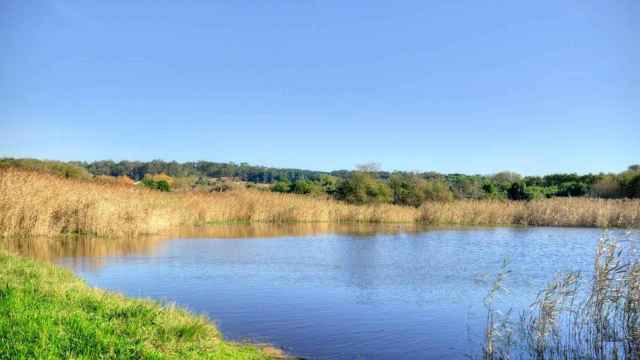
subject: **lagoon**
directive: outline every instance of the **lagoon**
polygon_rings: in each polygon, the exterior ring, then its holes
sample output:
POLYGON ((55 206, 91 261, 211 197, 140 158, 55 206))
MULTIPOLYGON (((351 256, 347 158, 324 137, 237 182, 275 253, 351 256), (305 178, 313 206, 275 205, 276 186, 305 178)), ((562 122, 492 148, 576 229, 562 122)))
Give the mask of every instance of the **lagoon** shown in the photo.
POLYGON ((97 239, 37 239, 9 241, 6 245, 14 251, 51 261, 72 270, 93 286, 116 291, 135 297, 146 297, 177 304, 214 320, 227 339, 271 343, 294 355, 311 359, 449 359, 480 355, 486 312, 482 302, 496 276, 506 260, 510 273, 505 284, 507 291, 499 296, 498 305, 504 310, 512 309, 515 314, 533 302, 539 290, 559 272, 582 271, 587 278, 592 270, 595 246, 603 231, 596 229, 574 228, 420 228, 394 225, 382 226, 330 226, 321 224, 277 226, 263 224, 216 226, 175 235, 121 240, 97 239))

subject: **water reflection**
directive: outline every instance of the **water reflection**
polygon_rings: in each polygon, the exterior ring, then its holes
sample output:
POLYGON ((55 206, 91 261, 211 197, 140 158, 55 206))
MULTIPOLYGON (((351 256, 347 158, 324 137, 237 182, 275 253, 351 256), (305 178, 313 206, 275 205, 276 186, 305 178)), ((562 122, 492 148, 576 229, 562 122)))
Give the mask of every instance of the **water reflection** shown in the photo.
POLYGON ((587 278, 592 270, 594 247, 601 233, 599 229, 530 228, 427 229, 408 225, 367 225, 314 223, 282 225, 222 225, 136 239, 93 239, 89 238, 6 240, 4 246, 15 252, 55 262, 71 268, 91 285, 122 292, 129 296, 146 297, 173 302, 212 317, 228 339, 267 342, 284 347, 294 354, 311 359, 388 359, 463 358, 481 349, 486 312, 482 304, 492 279, 499 270, 504 259, 510 259, 512 272, 505 283, 510 293, 501 304, 517 311, 530 305, 540 289, 558 272, 583 271, 587 278))
POLYGON ((377 234, 393 234, 424 231, 424 226, 409 224, 338 224, 323 223, 277 224, 261 223, 257 224, 225 224, 202 227, 179 229, 175 231, 158 235, 150 235, 131 238, 103 238, 75 236, 71 237, 48 237, 14 238, 0 239, 0 246, 10 252, 42 260, 54 262, 62 258, 82 259, 93 263, 84 263, 98 268, 104 264, 104 257, 115 256, 140 255, 151 255, 160 250, 166 241, 174 239, 266 239, 275 237, 316 235, 332 233, 366 237, 377 234))

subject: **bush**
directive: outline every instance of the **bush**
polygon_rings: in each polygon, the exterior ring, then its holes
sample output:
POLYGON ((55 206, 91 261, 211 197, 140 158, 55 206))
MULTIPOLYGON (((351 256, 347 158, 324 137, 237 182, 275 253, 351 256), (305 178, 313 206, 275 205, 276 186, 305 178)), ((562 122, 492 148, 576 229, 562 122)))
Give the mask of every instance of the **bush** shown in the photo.
POLYGON ((589 189, 587 185, 583 183, 579 182, 567 182, 560 184, 559 188, 555 195, 557 196, 572 197, 577 197, 586 195, 589 189))
POLYGON ((597 197, 606 198, 617 198, 623 196, 622 188, 619 181, 615 175, 606 175, 597 181, 592 187, 592 195, 597 197))
POLYGON ((640 198, 640 173, 639 171, 636 175, 629 179, 629 181, 625 184, 624 189, 624 195, 629 198, 640 198))
POLYGON ((498 183, 509 183, 518 182, 522 180, 522 176, 519 174, 515 172, 507 171, 504 171, 497 173, 493 176, 493 180, 498 183))
POLYGON ((392 194, 393 203, 400 205, 419 206, 424 202, 424 185, 426 181, 415 176, 409 175, 394 174, 390 178, 388 184, 391 190, 392 194))
POLYGON ((338 178, 334 176, 327 175, 320 177, 320 184, 324 192, 330 195, 334 195, 336 192, 338 182, 338 178))
POLYGON ((507 193, 500 187, 494 183, 493 182, 489 182, 482 185, 482 189, 485 193, 485 197, 489 199, 503 199, 507 198, 507 193))
POLYGON ((165 180, 155 181, 156 189, 165 192, 169 192, 171 189, 171 187, 169 183, 165 180))
POLYGON ((290 192, 291 190, 291 184, 286 180, 282 180, 277 182, 271 188, 273 192, 286 193, 290 192))
POLYGON ((547 191, 548 188, 546 188, 542 186, 525 186, 524 192, 524 196, 526 200, 538 200, 549 197, 547 191))
POLYGON ((84 179, 91 179, 91 174, 84 168, 79 166, 58 161, 30 159, 21 159, 5 158, 0 160, 0 168, 15 168, 49 173, 67 178, 84 179))
POLYGON ((454 196, 446 181, 439 180, 430 180, 425 183, 422 191, 424 195, 424 201, 449 201, 453 200, 454 196))
POLYGON ((508 198, 512 200, 528 200, 528 196, 526 192, 526 186, 524 183, 520 182, 514 182, 508 190, 507 193, 508 198))
POLYGON ((148 188, 165 192, 167 192, 171 191, 171 187, 169 183, 165 180, 154 181, 154 180, 149 177, 144 177, 146 178, 142 181, 142 185, 148 188))
POLYGON ((365 171, 354 171, 350 177, 341 181, 336 188, 336 198, 348 202, 357 204, 378 203, 391 202, 391 189, 383 182, 375 178, 369 173, 365 171))
POLYGON ((159 174, 147 175, 144 177, 150 177, 154 182, 158 183, 163 181, 168 185, 170 189, 174 188, 176 183, 174 179, 170 176, 164 173, 157 173, 159 174))
POLYGON ((315 194, 313 195, 322 194, 323 190, 322 186, 319 184, 309 180, 297 180, 292 186, 290 191, 294 193, 301 194, 315 194))

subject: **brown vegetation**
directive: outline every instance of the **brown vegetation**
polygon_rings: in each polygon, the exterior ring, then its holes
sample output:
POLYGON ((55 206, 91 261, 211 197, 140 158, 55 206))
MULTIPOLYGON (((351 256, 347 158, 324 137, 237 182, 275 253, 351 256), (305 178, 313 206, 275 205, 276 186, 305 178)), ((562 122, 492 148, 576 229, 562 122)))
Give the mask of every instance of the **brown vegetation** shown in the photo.
POLYGON ((432 225, 464 225, 468 226, 499 225, 559 226, 592 227, 640 227, 640 200, 611 200, 588 198, 554 198, 533 201, 477 200, 472 200, 449 202, 427 202, 421 206, 419 222, 432 225))
POLYGON ((210 223, 245 222, 265 222, 276 223, 299 222, 411 223, 420 222, 430 225, 524 225, 577 226, 640 226, 640 200, 552 199, 528 202, 488 201, 427 202, 418 209, 387 204, 352 205, 332 200, 246 189, 215 193, 166 193, 114 183, 100 183, 86 180, 68 179, 53 175, 16 169, 2 169, 0 173, 0 236, 57 235, 71 233, 112 237, 156 233, 181 227, 210 223))

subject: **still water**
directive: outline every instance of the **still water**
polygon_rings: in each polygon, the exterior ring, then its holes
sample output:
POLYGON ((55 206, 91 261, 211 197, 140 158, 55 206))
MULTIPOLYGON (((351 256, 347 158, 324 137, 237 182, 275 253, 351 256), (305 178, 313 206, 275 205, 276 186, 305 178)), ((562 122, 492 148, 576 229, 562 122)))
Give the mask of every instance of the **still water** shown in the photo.
POLYGON ((213 318, 227 339, 272 343, 297 356, 313 359, 455 359, 480 355, 486 313, 482 301, 505 260, 511 273, 505 284, 508 290, 498 300, 501 307, 519 311, 532 302, 538 292, 557 272, 578 270, 590 275, 596 243, 602 232, 596 229, 538 228, 421 229, 397 227, 280 227, 239 225, 221 227, 171 237, 112 240, 21 241, 9 245, 24 253, 49 260, 71 269, 93 286, 114 290, 136 297, 147 297, 178 304, 213 318))

